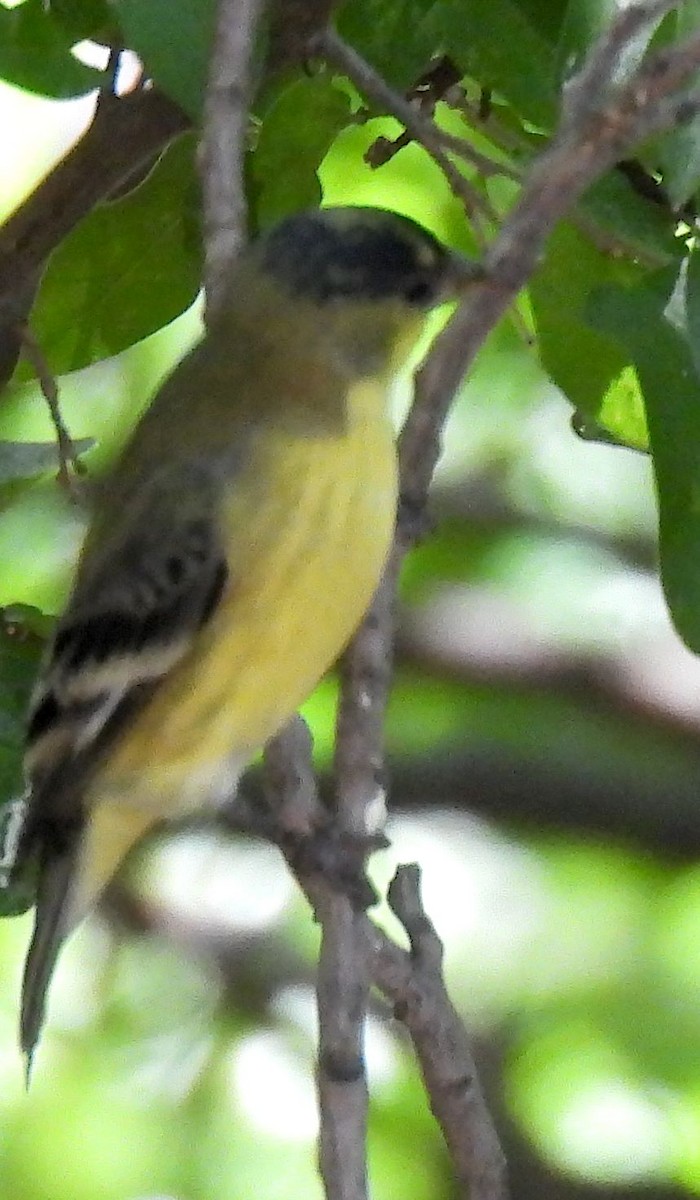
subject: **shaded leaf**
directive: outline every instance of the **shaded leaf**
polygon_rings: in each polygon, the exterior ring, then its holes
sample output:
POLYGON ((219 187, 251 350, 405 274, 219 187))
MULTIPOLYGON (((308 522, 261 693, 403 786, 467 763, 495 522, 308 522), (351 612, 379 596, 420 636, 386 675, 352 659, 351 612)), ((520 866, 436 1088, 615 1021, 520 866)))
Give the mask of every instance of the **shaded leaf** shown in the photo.
POLYGON ((596 182, 586 193, 581 202, 581 211, 593 217, 600 229, 614 237, 617 249, 631 257, 642 256, 652 260, 655 265, 661 267, 675 258, 680 259, 685 252, 684 243, 675 235, 676 221, 667 208, 639 194, 619 171, 611 171, 596 182))
POLYGON ((516 5, 528 22, 548 41, 556 44, 560 36, 567 8, 567 0, 515 0, 516 5))
MULTIPOLYGON (((53 442, 20 442, 0 441, 0 486, 14 480, 34 477, 58 469, 60 460, 57 444, 53 442)), ((73 441, 74 451, 79 455, 89 450, 94 443, 92 439, 87 438, 73 441)))
POLYGON ((85 39, 93 39, 99 42, 106 41, 110 34, 116 35, 116 30, 107 0, 48 0, 47 8, 69 38, 76 42, 85 39))
POLYGON ((688 342, 692 354, 696 372, 700 379, 700 252, 697 247, 688 254, 685 281, 685 319, 688 342))
POLYGON ((574 433, 583 441, 602 445, 606 445, 629 449, 643 449, 626 442, 622 442, 606 429, 577 409, 571 419, 571 427, 574 433))
POLYGON ((440 50, 438 12, 442 6, 432 0, 397 0, 389 5, 383 0, 348 0, 336 16, 336 24, 341 35, 392 85, 405 90, 424 72, 432 56, 440 50))
POLYGON ((135 50, 144 63, 147 74, 195 120, 200 117, 207 76, 209 55, 214 29, 216 6, 215 0, 179 0, 175 5, 169 0, 113 0, 128 46, 135 50))
POLYGON ((84 65, 75 59, 70 52, 72 41, 40 0, 25 0, 21 5, 10 10, 0 6, 0 76, 19 88, 56 98, 66 98, 82 95, 101 86, 105 79, 105 74, 84 65))
POLYGON ((591 46, 597 38, 609 25, 617 10, 616 0, 569 0, 561 27, 557 45, 557 76, 563 83, 581 66, 591 46))
POLYGON ((630 356, 617 340, 592 327, 586 316, 586 304, 591 292, 604 281, 623 283, 639 277, 638 269, 610 259, 597 250, 572 226, 564 223, 557 228, 550 239, 545 259, 531 280, 530 293, 541 361, 548 374, 576 408, 619 441, 637 448, 646 448, 646 431, 644 410, 635 374, 630 368, 630 356))
MULTIPOLYGON (((685 203, 696 190, 700 182, 700 118, 696 115, 691 121, 678 125, 657 140, 658 164, 662 170, 664 187, 673 206, 679 206, 685 203)), ((683 40, 697 33, 700 26, 700 0, 684 0, 683 4, 667 16, 664 29, 670 41, 683 40)), ((697 72, 691 81, 697 86, 698 78, 697 72)))
POLYGON ((535 27, 521 8, 510 0, 470 0, 468 5, 459 0, 448 0, 434 7, 432 26, 443 44, 443 50, 453 57, 465 73, 470 75, 480 84, 502 95, 523 117, 547 130, 555 124, 558 107, 558 90, 556 82, 556 62, 554 49, 535 27))
POLYGON ((348 124, 351 109, 348 96, 335 87, 329 74, 299 78, 282 92, 265 115, 257 147, 251 159, 251 171, 256 197, 257 226, 264 227, 291 213, 321 203, 321 189, 317 170, 336 134, 348 124))
MULTIPOLYGON (((200 251, 196 227, 196 180, 194 162, 194 137, 187 135, 168 149, 145 182, 122 200, 97 207, 55 251, 41 286, 32 317, 32 329, 55 375, 66 373, 119 352, 172 321, 192 303, 200 285, 200 251)), ((22 370, 19 378, 28 378, 27 369, 22 370)))
POLYGON ((652 286, 631 288, 604 287, 592 297, 588 313, 598 328, 617 339, 632 356, 643 392, 655 472, 659 509, 661 574, 666 597, 677 631, 692 650, 700 651, 700 443, 700 385, 688 344, 683 334, 666 316, 675 281, 675 272, 659 273, 652 286))
POLYGON ((664 187, 672 207, 678 208, 687 202, 700 186, 700 117, 696 116, 693 120, 676 128, 659 140, 658 145, 662 170, 664 187))

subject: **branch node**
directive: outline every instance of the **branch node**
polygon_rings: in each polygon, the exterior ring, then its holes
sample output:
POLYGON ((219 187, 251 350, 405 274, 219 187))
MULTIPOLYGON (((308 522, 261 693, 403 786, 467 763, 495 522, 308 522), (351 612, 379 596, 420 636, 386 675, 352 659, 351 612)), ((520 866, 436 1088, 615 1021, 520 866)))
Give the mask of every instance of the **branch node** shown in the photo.
POLYGON ((442 943, 424 909, 421 892, 421 870, 417 863, 400 865, 389 887, 387 897, 390 908, 403 925, 409 938, 412 956, 418 967, 434 973, 441 970, 444 952, 442 943))
POLYGON ((340 1084, 355 1084, 363 1078, 365 1070, 364 1058, 355 1055, 347 1056, 327 1049, 319 1055, 318 1069, 325 1077, 329 1083, 340 1084))

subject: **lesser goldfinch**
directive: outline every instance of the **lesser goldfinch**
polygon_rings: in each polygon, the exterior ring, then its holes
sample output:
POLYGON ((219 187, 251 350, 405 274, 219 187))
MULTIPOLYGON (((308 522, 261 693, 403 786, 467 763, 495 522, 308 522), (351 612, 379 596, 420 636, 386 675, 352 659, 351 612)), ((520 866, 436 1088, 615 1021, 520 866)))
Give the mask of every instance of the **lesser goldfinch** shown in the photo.
POLYGON ((39 865, 35 923, 23 980, 20 1041, 29 1062, 43 1022, 46 991, 62 940, 93 903, 135 841, 158 822, 230 797, 243 767, 295 711, 346 644, 365 612, 387 558, 398 496, 395 445, 386 402, 386 385, 415 343, 429 309, 461 292, 470 275, 464 263, 411 220, 383 210, 347 207, 297 215, 279 224, 243 253, 235 267, 220 314, 204 338, 165 381, 101 489, 66 609, 58 624, 31 703, 26 750, 27 794, 16 862, 34 857, 39 865))

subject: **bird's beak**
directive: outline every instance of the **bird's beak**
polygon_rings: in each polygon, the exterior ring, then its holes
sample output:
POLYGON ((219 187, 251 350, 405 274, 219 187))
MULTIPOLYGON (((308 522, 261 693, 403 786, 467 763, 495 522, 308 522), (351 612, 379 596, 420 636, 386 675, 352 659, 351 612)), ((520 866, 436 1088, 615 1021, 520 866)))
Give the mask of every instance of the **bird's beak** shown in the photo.
POLYGON ((455 252, 451 251, 448 256, 444 274, 444 301, 461 299, 473 285, 485 278, 485 270, 482 264, 455 252))

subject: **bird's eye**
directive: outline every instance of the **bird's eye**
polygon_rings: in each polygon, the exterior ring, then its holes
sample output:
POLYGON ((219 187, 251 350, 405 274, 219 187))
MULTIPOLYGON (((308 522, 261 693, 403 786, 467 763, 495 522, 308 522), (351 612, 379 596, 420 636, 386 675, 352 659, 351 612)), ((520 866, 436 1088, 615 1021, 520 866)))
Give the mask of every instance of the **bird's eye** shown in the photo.
POLYGON ((434 293, 433 288, 429 282, 425 279, 419 279, 412 283, 405 291, 405 298, 408 303, 414 305, 428 305, 432 299, 434 293))

